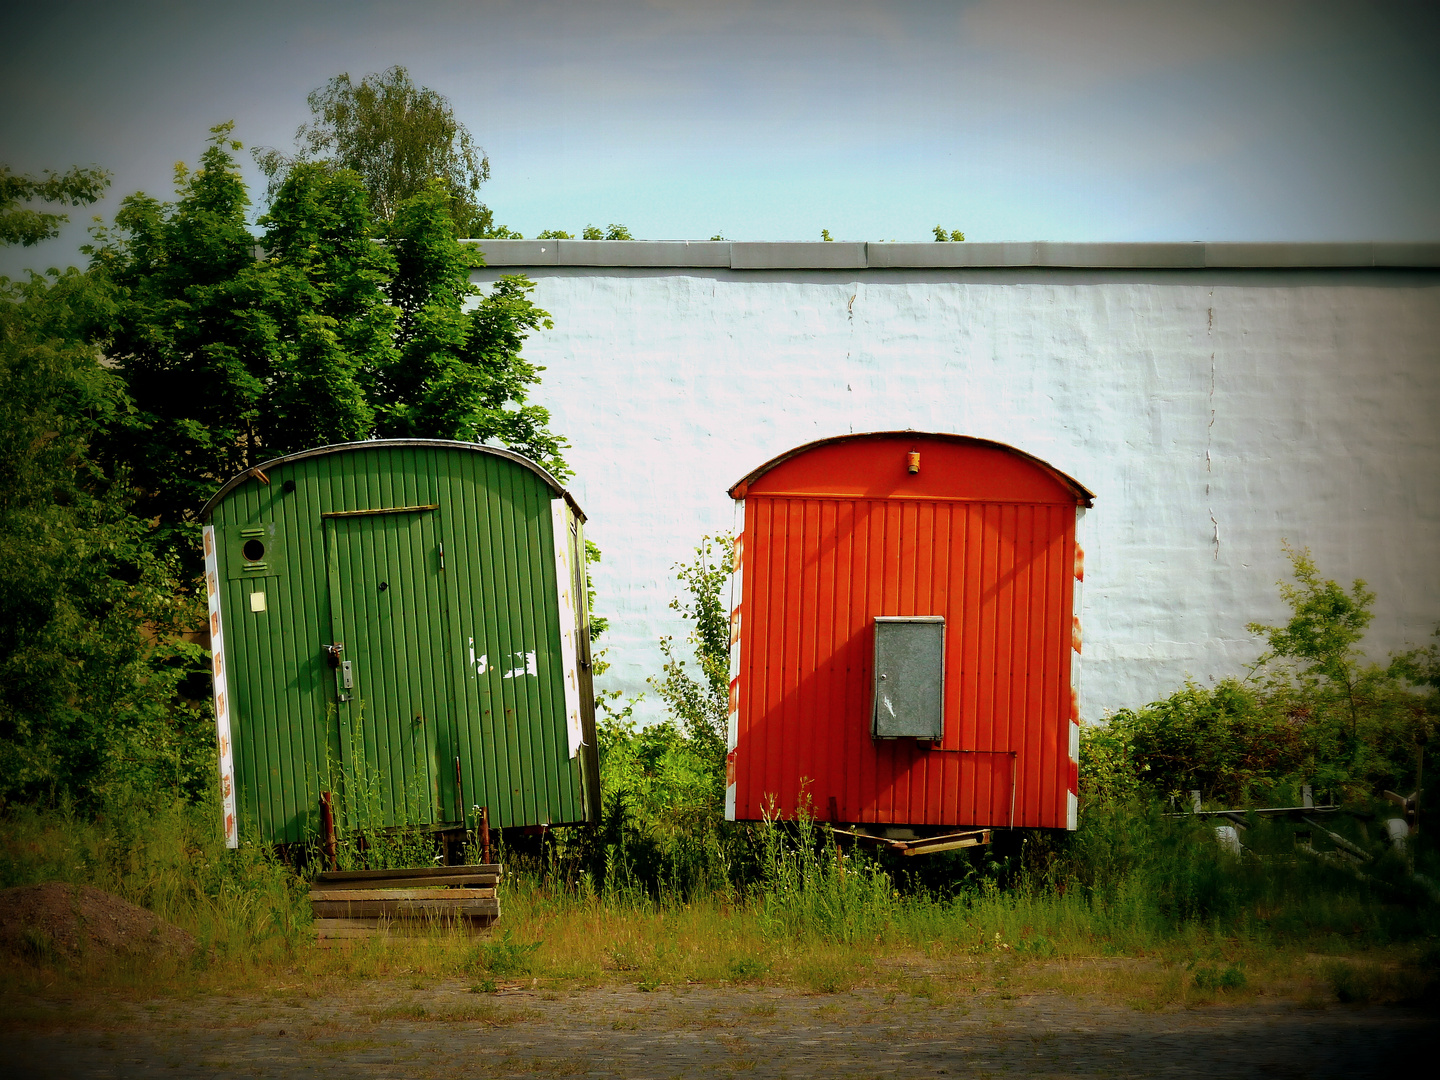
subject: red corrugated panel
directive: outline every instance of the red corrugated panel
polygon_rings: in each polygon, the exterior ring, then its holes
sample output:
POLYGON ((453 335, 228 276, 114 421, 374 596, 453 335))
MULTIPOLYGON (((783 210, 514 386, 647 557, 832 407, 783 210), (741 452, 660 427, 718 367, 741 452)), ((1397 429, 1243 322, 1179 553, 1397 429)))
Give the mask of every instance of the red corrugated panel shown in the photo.
POLYGON ((933 826, 1065 827, 1070 784, 1069 733, 1075 511, 1089 493, 1040 461, 978 439, 890 434, 820 443, 751 476, 731 493, 745 500, 734 766, 734 816, 754 820, 771 809, 791 815, 806 798, 814 815, 843 822, 933 826), (945 734, 935 749, 908 739, 877 741, 870 737, 874 617, 942 614, 946 619, 945 734), (920 474, 905 471, 910 451, 920 452, 920 474))

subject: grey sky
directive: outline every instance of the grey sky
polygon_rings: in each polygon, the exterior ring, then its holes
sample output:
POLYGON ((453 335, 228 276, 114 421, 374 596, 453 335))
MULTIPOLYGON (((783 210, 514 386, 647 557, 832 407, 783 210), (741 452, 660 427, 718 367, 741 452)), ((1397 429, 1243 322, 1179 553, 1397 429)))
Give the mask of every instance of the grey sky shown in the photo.
MULTIPOLYGON (((980 240, 1440 239, 1440 19, 1433 4, 1080 0, 976 0, 956 3, 532 2, 413 3, 63 3, 7 5, 0 158, 21 171, 95 163, 115 172, 114 197, 140 189, 168 197, 174 161, 195 161, 211 125, 232 118, 244 143, 287 147, 306 116, 305 94, 342 70, 358 77, 399 62, 421 83, 445 94, 491 156, 494 177, 481 194, 502 222, 525 233, 623 221, 641 238, 818 239, 821 227, 842 239, 925 239, 936 222, 980 240)), ((46 249, 0 255, 0 272, 73 260, 84 230, 77 225, 46 249)))

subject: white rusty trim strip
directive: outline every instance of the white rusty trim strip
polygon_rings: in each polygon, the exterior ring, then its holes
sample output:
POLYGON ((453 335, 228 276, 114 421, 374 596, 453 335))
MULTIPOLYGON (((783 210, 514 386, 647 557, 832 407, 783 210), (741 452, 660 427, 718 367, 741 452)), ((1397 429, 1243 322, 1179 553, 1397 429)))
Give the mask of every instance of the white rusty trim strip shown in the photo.
POLYGON ((1080 747, 1082 648, 1083 643, 1082 624, 1082 611, 1084 576, 1083 524, 1086 513, 1085 507, 1076 507, 1072 603, 1072 643, 1070 681, 1071 689, 1071 711, 1069 727, 1069 767, 1070 779, 1067 795, 1067 829, 1073 830, 1078 827, 1078 782, 1080 747))
POLYGON ((574 594, 575 568, 572 563, 567 505, 563 497, 551 500, 552 529, 557 587, 557 598, 560 616, 561 644, 567 737, 570 758, 575 758, 583 741, 578 674, 579 653, 576 636, 577 608, 574 594))
POLYGON ((1084 575, 1083 522, 1086 512, 1085 508, 1077 507, 1076 514, 1073 593, 1072 598, 1072 641, 1070 682, 1071 692, 1071 721, 1077 724, 1081 721, 1081 665, 1083 640, 1082 629, 1082 610, 1084 575))
POLYGON ((744 528, 744 499, 735 502, 731 560, 730 593, 729 696, 726 741, 725 820, 735 820, 736 806, 736 750, 738 743, 739 703, 741 674, 744 528))
POLYGON ((223 636, 223 624, 219 583, 218 556, 214 527, 206 524, 203 528, 203 542, 205 577, 212 658, 212 680, 217 736, 218 765, 222 798, 222 824, 226 846, 233 849, 238 847, 238 839, 233 752, 223 636))

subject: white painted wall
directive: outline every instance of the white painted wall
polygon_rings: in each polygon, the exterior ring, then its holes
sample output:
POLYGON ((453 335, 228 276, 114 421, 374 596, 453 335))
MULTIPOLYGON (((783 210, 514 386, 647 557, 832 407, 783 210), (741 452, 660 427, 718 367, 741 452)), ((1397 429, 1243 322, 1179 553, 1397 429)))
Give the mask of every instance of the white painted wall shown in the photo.
MULTIPOLYGON (((1275 582, 1288 571, 1281 540, 1311 547, 1325 577, 1366 579, 1379 595, 1368 644, 1372 656, 1429 639, 1440 609, 1440 273, 1396 270, 680 270, 551 266, 526 269, 556 327, 531 338, 525 355, 547 368, 537 399, 571 443, 572 489, 589 517, 588 533, 605 551, 594 575, 611 668, 600 685, 638 695, 660 667, 657 639, 685 629, 667 605, 676 590, 670 567, 689 556, 701 534, 733 528, 727 487, 759 463, 800 443, 840 433, 902 428, 954 432, 1003 441, 1045 459, 1096 492, 1087 521, 1083 711, 1087 720, 1167 694, 1188 676, 1204 681, 1239 672, 1260 650, 1244 623, 1282 617, 1275 582)), ((652 690, 636 715, 660 717, 652 690)), ((482 285, 510 267, 476 272, 482 285)))

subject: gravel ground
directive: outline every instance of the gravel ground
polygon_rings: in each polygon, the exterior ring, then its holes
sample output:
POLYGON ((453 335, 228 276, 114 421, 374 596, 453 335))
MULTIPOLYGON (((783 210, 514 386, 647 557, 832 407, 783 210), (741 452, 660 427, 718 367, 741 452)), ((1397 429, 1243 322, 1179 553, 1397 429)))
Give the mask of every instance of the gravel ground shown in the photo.
POLYGON ((550 994, 517 986, 477 995, 462 982, 383 980, 316 996, 308 987, 277 987, 263 993, 156 1001, 9 999, 0 1075, 19 1077, 486 1077, 870 1077, 874 1076, 1181 1077, 1351 1078, 1384 1075, 1420 1063, 1440 1050, 1440 1023, 1434 1015, 1397 1007, 1304 1007, 1275 999, 1148 1013, 1125 1007, 1050 995, 973 994, 962 1003, 863 989, 827 996, 770 988, 665 988, 649 993, 624 986, 550 994))

